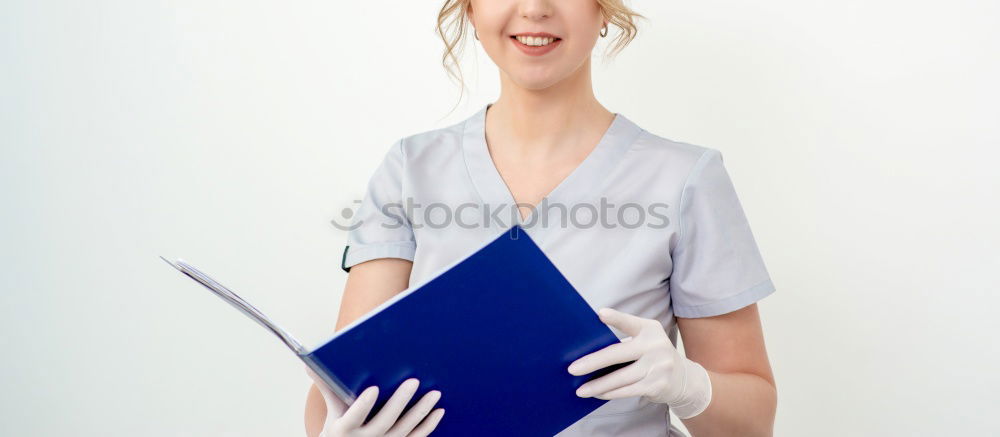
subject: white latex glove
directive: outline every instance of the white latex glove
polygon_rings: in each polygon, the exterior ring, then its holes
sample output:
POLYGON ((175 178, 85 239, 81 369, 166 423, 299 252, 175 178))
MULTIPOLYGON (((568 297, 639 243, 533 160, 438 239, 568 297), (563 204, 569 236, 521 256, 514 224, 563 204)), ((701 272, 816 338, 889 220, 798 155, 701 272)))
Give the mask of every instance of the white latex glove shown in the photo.
POLYGON ((684 357, 673 345, 660 322, 628 314, 609 308, 602 308, 598 313, 602 322, 618 329, 630 336, 617 343, 582 357, 571 363, 567 371, 574 375, 584 375, 620 363, 635 362, 582 385, 576 392, 579 397, 594 397, 607 400, 638 396, 642 396, 652 402, 667 404, 679 418, 686 419, 700 414, 710 404, 712 392, 711 382, 707 372, 701 365, 684 357))
POLYGON ((432 390, 426 394, 400 418, 400 415, 417 390, 420 382, 412 377, 401 384, 378 413, 366 425, 364 421, 375 404, 378 397, 378 386, 372 386, 365 389, 350 406, 341 401, 313 370, 306 367, 307 372, 321 392, 327 408, 326 422, 318 437, 425 437, 435 429, 445 412, 441 408, 431 411, 442 395, 438 390, 432 390))

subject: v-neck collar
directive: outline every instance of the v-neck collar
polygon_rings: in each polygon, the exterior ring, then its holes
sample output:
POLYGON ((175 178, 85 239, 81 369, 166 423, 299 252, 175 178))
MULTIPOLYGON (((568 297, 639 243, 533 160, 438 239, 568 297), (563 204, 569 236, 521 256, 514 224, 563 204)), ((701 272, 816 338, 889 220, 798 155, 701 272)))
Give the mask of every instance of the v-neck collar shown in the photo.
MULTIPOLYGON (((578 166, 544 197, 549 204, 560 203, 569 208, 576 202, 588 195, 595 196, 602 184, 643 130, 633 122, 620 113, 614 112, 615 117, 597 144, 578 166)), ((505 205, 516 209, 515 200, 490 155, 486 141, 485 128, 485 120, 486 112, 493 103, 488 103, 464 122, 463 149, 466 163, 470 176, 483 203, 493 206, 505 205)), ((515 211, 511 216, 520 224, 524 222, 519 211, 515 211)), ((534 221, 538 213, 537 209, 528 217, 527 221, 534 221)))

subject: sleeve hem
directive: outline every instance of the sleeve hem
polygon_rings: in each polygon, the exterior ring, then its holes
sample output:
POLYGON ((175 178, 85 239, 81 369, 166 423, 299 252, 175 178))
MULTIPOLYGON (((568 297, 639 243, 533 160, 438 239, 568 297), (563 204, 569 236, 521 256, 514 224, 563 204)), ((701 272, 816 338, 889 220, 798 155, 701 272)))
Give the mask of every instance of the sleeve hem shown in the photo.
POLYGON ((707 317, 719 315, 731 312, 749 305, 773 293, 775 290, 772 280, 768 279, 735 295, 719 301, 701 305, 691 306, 673 304, 673 310, 676 317, 690 318, 707 317))
POLYGON ((348 245, 345 249, 341 267, 344 271, 349 272, 351 267, 360 263, 374 259, 385 258, 397 258, 414 261, 416 246, 415 242, 408 241, 406 242, 380 243, 364 245, 348 245))

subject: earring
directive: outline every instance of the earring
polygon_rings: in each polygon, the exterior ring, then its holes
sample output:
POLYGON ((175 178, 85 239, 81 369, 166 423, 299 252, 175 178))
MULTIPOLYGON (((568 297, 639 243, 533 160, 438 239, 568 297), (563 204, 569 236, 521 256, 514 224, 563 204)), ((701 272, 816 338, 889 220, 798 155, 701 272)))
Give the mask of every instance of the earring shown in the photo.
POLYGON ((606 37, 608 33, 608 28, 607 24, 605 24, 602 29, 600 33, 599 32, 600 37, 606 37))

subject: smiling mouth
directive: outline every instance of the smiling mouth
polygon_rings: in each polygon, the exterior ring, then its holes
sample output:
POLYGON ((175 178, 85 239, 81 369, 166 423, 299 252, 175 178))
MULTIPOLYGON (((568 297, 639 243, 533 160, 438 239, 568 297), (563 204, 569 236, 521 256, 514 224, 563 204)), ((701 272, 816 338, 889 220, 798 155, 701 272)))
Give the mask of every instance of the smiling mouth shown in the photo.
POLYGON ((525 36, 513 35, 509 38, 514 39, 523 44, 528 46, 535 47, 541 47, 546 46, 555 42, 561 40, 561 38, 553 37, 539 37, 525 36))

